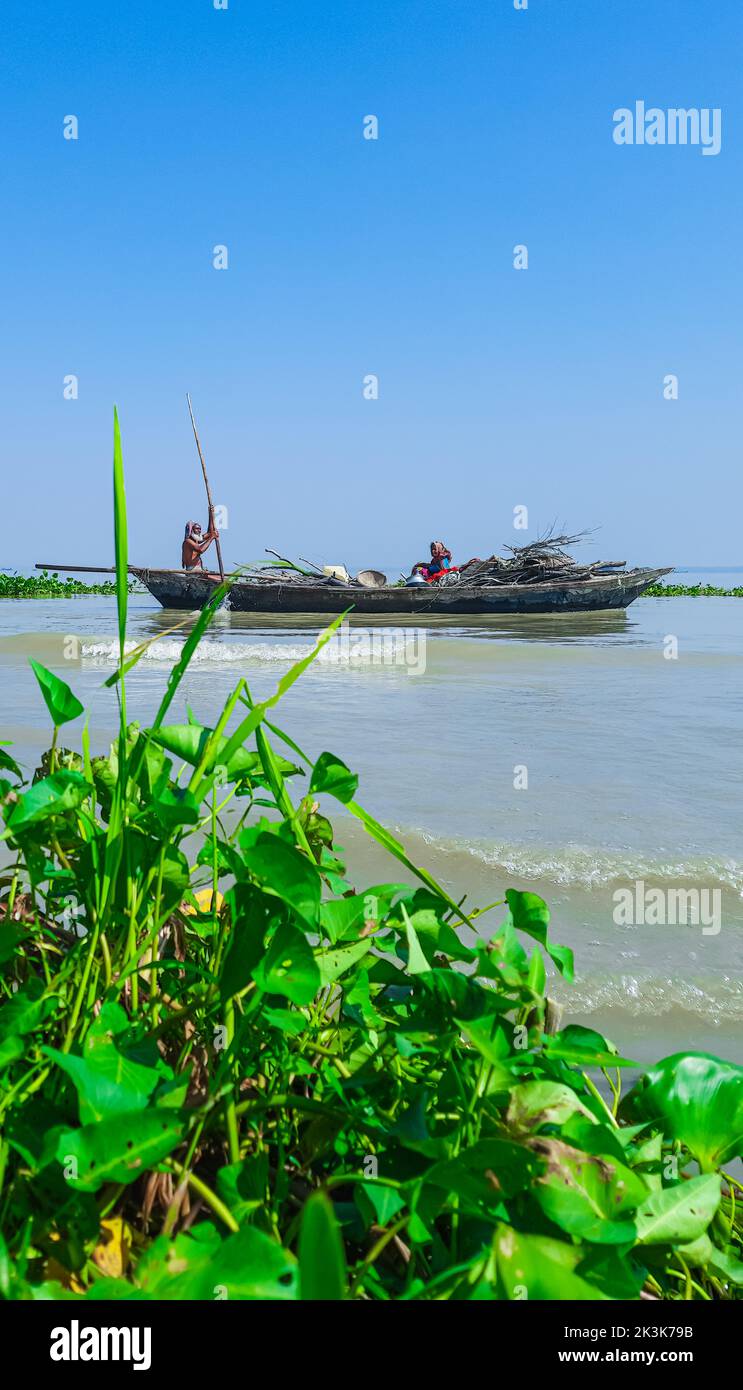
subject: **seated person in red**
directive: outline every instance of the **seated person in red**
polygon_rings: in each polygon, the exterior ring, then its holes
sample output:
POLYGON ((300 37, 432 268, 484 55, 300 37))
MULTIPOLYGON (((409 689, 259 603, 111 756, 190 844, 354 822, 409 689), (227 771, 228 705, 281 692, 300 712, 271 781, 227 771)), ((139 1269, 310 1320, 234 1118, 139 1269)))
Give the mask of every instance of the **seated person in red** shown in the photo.
POLYGON ((416 564, 413 569, 412 574, 420 573, 428 580, 434 579, 452 568, 452 555, 441 540, 431 542, 430 547, 431 558, 430 562, 416 564))

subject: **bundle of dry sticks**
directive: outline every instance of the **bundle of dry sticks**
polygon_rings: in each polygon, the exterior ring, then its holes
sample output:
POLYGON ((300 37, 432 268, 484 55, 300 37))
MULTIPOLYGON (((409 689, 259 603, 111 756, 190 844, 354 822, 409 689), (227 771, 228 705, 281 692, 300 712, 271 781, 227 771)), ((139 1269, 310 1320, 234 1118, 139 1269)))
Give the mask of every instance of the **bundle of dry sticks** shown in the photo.
POLYGON ((566 549, 582 541, 588 533, 582 532, 576 535, 556 535, 549 533, 534 542, 521 547, 505 546, 506 556, 494 555, 484 560, 473 560, 460 569, 457 582, 468 586, 485 587, 508 584, 526 585, 567 578, 572 582, 580 582, 623 567, 627 561, 595 561, 586 565, 578 565, 566 549))
MULTIPOLYGON (((575 535, 556 535, 551 532, 524 546, 504 546, 505 555, 469 561, 456 571, 444 574, 435 584, 457 584, 469 587, 490 587, 500 585, 523 585, 563 579, 580 582, 623 568, 627 561, 597 561, 579 566, 567 550, 580 542, 590 533, 584 531, 575 535)), ((268 550, 277 559, 268 565, 249 567, 245 571, 252 581, 273 585, 327 585, 345 588, 362 588, 357 579, 350 577, 346 580, 329 577, 312 561, 302 560, 304 568, 274 551, 268 550)))

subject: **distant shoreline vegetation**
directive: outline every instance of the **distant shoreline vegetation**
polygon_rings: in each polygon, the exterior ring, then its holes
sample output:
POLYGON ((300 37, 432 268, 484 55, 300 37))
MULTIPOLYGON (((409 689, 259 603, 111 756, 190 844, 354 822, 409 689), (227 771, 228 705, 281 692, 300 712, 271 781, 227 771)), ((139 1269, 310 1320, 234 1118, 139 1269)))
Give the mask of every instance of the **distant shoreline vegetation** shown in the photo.
MULTIPOLYGON (((37 576, 28 576, 0 573, 0 598, 12 599, 41 598, 64 598, 88 595, 116 595, 116 584, 108 580, 98 584, 88 584, 69 577, 63 581, 56 572, 43 571, 37 576)), ((142 587, 135 581, 131 581, 128 587, 130 593, 139 592, 142 587)))
MULTIPOLYGON (((110 581, 94 584, 88 584, 69 577, 62 581, 56 572, 43 571, 37 576, 28 576, 0 573, 0 599, 63 598, 90 595, 115 595, 116 585, 110 581)), ((649 587, 640 597, 743 597, 743 586, 731 588, 718 587, 713 585, 682 585, 656 584, 649 587)), ((130 593, 146 592, 136 580, 132 580, 128 585, 130 593)))
POLYGON ((671 585, 655 584, 648 588, 641 597, 743 597, 743 587, 725 588, 712 585, 671 585))

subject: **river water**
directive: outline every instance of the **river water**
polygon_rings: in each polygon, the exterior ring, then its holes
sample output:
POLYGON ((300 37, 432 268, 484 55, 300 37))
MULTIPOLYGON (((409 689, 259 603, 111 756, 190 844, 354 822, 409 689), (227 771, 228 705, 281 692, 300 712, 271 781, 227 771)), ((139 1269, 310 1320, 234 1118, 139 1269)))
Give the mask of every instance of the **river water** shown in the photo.
MULTIPOLYGON (((359 800, 403 839, 412 855, 473 906, 495 901, 508 886, 536 890, 551 904, 553 936, 576 950, 577 983, 551 986, 570 1018, 604 1030, 641 1063, 684 1048, 700 1048, 743 1062, 743 883, 741 743, 743 728, 743 600, 707 598, 639 599, 626 613, 518 618, 431 619, 406 637, 381 624, 362 629, 360 620, 314 664, 284 699, 275 719, 312 757, 329 748, 361 775, 359 800)), ((27 660, 32 655, 64 676, 90 712, 93 748, 101 752, 115 733, 116 696, 102 685, 116 658, 114 602, 101 596, 74 599, 7 601, 0 604, 1 737, 15 741, 15 755, 32 769, 49 741, 48 719, 27 660)), ((230 689, 242 674, 258 698, 270 692, 290 663, 309 649, 321 621, 219 613, 177 697, 171 722, 184 718, 187 703, 201 722, 213 723, 230 689)), ((155 708, 186 630, 165 631, 184 615, 163 613, 147 594, 130 598, 129 637, 157 639, 127 680, 129 716, 145 723, 155 708)), ((402 876, 334 806, 333 815, 358 885, 402 876)), ((65 742, 79 748, 79 723, 65 730, 65 742)), ((711 572, 699 576, 706 584, 732 582, 711 572)), ((498 909, 486 921, 498 924, 498 909)))

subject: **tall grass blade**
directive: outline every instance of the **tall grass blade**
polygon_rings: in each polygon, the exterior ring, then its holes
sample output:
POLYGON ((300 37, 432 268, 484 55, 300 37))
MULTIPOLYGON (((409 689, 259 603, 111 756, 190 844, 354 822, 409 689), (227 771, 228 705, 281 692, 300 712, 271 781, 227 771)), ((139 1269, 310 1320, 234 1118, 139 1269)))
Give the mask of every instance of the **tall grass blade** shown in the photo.
POLYGON ((116 586, 120 658, 123 665, 126 632, 128 601, 128 537, 123 464, 120 429, 117 409, 114 407, 114 449, 113 472, 116 586))

